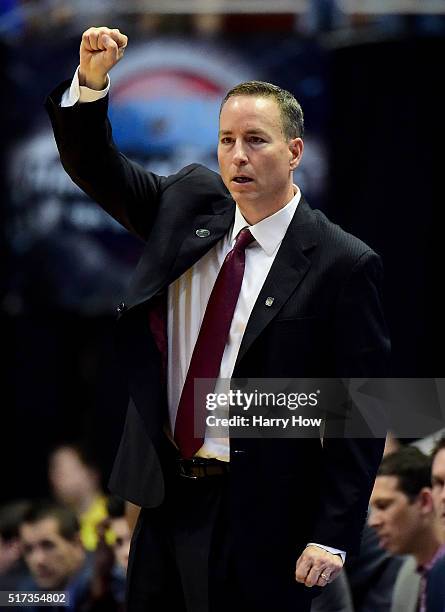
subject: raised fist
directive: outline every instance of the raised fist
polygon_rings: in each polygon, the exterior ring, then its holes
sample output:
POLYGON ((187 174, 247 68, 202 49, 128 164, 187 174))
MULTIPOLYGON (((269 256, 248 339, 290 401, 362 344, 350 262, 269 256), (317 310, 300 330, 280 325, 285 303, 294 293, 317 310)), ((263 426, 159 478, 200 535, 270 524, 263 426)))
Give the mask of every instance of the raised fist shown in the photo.
POLYGON ((97 90, 101 90, 106 86, 107 80, 107 72, 122 58, 129 39, 117 29, 112 29, 105 27, 91 27, 83 33, 80 48, 80 63, 79 78, 80 84, 97 90))

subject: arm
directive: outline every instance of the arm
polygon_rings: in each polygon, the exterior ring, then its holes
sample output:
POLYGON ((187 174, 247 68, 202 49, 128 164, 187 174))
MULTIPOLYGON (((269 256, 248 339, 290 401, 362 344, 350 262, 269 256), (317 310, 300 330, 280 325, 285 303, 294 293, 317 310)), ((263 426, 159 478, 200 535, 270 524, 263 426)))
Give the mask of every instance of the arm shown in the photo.
MULTIPOLYGON (((321 483, 322 497, 319 511, 311 537, 311 542, 318 542, 343 550, 354 552, 358 551, 362 529, 365 524, 369 499, 377 470, 383 453, 385 439, 368 437, 355 438, 333 430, 336 423, 327 421, 323 442, 323 461, 321 473, 317 476, 321 483)), ((374 252, 368 251, 361 256, 353 267, 340 292, 335 312, 334 333, 336 373, 339 378, 381 377, 385 375, 390 345, 381 305, 382 268, 380 260, 374 252)), ((296 570, 296 578, 308 586, 323 586, 327 583, 319 578, 322 572, 332 579, 339 573, 341 566, 340 558, 313 546, 308 546, 298 560, 296 570)))
MULTIPOLYGON (((336 423, 328 420, 323 440, 323 470, 320 475, 323 493, 322 503, 312 540, 354 552, 358 551, 362 531, 365 525, 369 500, 378 467, 382 457, 385 439, 370 436, 353 437, 354 432, 344 435, 335 429, 336 423)), ((336 375, 340 378, 360 378, 383 377, 386 373, 390 345, 381 303, 382 268, 380 258, 371 250, 362 255, 353 267, 340 292, 336 307, 334 333, 336 365, 336 375)), ((352 405, 354 417, 358 413, 352 405)))
MULTIPOLYGON (((63 166, 75 183, 129 231, 146 240, 156 215, 159 196, 164 179, 152 173, 147 172, 137 164, 133 163, 118 151, 112 139, 112 129, 107 117, 108 97, 86 104, 76 104, 70 107, 61 107, 60 103, 68 84, 63 82, 48 98, 45 105, 50 117, 63 166)), ((100 90, 106 86, 108 79, 108 72, 121 58, 127 43, 127 37, 114 30, 106 28, 91 28, 83 34, 80 49, 79 83, 93 89, 100 90)))

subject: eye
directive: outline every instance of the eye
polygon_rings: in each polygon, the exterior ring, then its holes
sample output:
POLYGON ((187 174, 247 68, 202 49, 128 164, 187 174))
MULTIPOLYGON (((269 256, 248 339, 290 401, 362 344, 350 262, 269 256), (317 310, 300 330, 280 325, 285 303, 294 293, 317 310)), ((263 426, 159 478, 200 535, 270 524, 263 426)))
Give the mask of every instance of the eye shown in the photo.
POLYGON ((223 144, 230 144, 232 140, 230 137, 223 137, 220 139, 220 143, 223 144))
POLYGON ((249 139, 250 142, 254 144, 260 144, 265 142, 266 141, 262 138, 258 136, 251 136, 249 139))
POLYGON ((376 508, 380 510, 384 510, 388 508, 391 504, 391 502, 386 501, 376 502, 376 508))

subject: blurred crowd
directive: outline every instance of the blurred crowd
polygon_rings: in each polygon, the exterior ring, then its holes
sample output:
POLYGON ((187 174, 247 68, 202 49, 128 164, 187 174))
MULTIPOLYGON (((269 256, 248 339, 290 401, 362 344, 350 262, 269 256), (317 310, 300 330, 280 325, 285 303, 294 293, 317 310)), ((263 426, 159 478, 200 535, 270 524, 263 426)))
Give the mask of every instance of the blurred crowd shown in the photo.
MULTIPOLYGON (((99 471, 83 448, 74 444, 61 444, 52 450, 48 458, 48 477, 52 498, 43 500, 15 500, 0 506, 0 591, 65 591, 70 605, 62 609, 83 612, 125 612, 125 586, 131 536, 138 514, 138 508, 113 496, 107 496, 101 488, 99 471)), ((404 443, 389 436, 371 498, 367 524, 364 530, 360 556, 347 558, 344 572, 313 601, 312 612, 445 612, 445 436, 442 432, 430 440, 404 443)))
POLYGON ((367 4, 368 9, 361 3, 353 3, 342 0, 309 0, 306 4, 297 2, 292 13, 282 2, 282 9, 276 6, 268 12, 267 2, 259 13, 254 13, 249 0, 237 0, 235 10, 230 1, 204 0, 200 3, 182 1, 183 9, 180 13, 178 0, 169 0, 141 3, 118 0, 3 0, 0 4, 0 38, 11 39, 45 34, 56 30, 58 35, 81 32, 93 23, 110 23, 110 19, 119 22, 120 29, 129 31, 134 35, 164 34, 169 32, 196 33, 202 35, 217 35, 229 32, 261 30, 268 31, 280 30, 309 36, 332 32, 336 32, 346 36, 383 34, 396 35, 419 33, 430 35, 441 34, 445 31, 445 17, 439 6, 440 0, 431 2, 431 15, 418 3, 401 0, 383 5, 379 2, 367 4))
POLYGON ((57 446, 49 455, 48 478, 52 494, 52 499, 12 501, 0 507, 0 591, 66 591, 69 604, 68 610, 91 612, 102 610, 111 612, 124 610, 125 585, 131 534, 125 502, 118 498, 104 494, 100 486, 100 473, 82 447, 71 444, 57 446))

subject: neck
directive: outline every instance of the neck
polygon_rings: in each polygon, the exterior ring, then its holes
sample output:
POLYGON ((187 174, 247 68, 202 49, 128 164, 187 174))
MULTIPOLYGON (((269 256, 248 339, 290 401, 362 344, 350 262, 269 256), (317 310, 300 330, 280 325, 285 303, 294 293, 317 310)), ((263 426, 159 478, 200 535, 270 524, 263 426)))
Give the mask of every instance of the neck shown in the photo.
POLYGON ((418 536, 418 542, 421 543, 421 548, 413 553, 414 556, 418 565, 424 566, 429 564, 439 548, 443 543, 443 537, 440 528, 436 525, 434 525, 425 530, 423 534, 421 532, 418 536))
POLYGON ((271 216, 286 206, 293 198, 295 194, 293 184, 291 184, 287 190, 282 196, 275 198, 272 202, 270 201, 261 203, 257 201, 243 201, 237 200, 238 206, 243 216, 250 225, 254 225, 262 220, 271 216))

